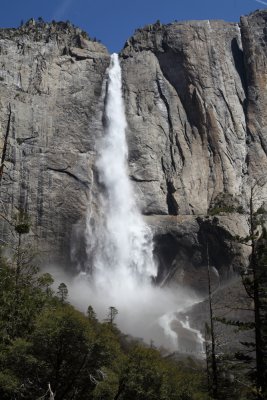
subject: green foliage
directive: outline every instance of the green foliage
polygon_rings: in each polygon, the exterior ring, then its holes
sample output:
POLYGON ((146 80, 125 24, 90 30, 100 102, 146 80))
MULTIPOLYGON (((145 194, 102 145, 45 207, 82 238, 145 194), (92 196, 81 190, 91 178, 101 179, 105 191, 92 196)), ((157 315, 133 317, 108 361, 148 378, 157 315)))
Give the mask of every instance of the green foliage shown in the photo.
POLYGON ((142 400, 158 400, 163 380, 163 371, 160 371, 160 357, 157 351, 146 347, 136 346, 130 353, 128 362, 122 374, 123 390, 123 399, 133 400, 137 399, 142 400))
POLYGON ((237 213, 244 214, 245 210, 244 209, 231 194, 221 193, 215 199, 213 203, 210 207, 208 211, 209 216, 214 216, 219 214, 222 213, 237 213))
POLYGON ((22 210, 21 209, 15 217, 15 231, 19 234, 21 235, 29 233, 30 229, 30 222, 28 214, 26 213, 22 210))
POLYGON ((45 396, 49 382, 56 398, 67 400, 111 400, 115 399, 122 400, 203 400, 207 398, 202 385, 203 372, 199 366, 187 367, 185 364, 163 359, 158 351, 141 345, 123 345, 123 336, 113 323, 118 311, 113 306, 109 309, 111 321, 100 323, 92 306, 89 306, 87 316, 76 310, 66 302, 67 288, 65 284, 60 284, 58 293, 54 294, 51 288, 53 279, 50 274, 40 274, 37 268, 27 265, 22 268, 16 281, 16 269, 1 256, 0 264, 0 398, 4 400, 31 400, 45 396))
POLYGON ((68 295, 68 291, 67 287, 65 283, 60 283, 60 285, 58 287, 57 295, 60 300, 62 303, 66 302, 68 295))
MULTIPOLYGON (((90 40, 90 39, 87 32, 83 30, 81 31, 81 35, 84 39, 89 40, 90 40)), ((96 39, 95 41, 97 41, 96 39)))
POLYGON ((117 393, 119 382, 119 376, 110 369, 106 368, 102 369, 103 378, 96 386, 93 392, 93 396, 92 399, 95 400, 114 400, 115 397, 117 393))
POLYGON ((90 305, 89 304, 87 311, 87 316, 90 321, 95 322, 97 321, 97 317, 95 312, 92 306, 90 305))
MULTIPOLYGON (((77 311, 68 305, 44 310, 37 319, 35 329, 31 336, 32 346, 32 353, 39 360, 40 366, 38 375, 42 377, 41 383, 44 390, 49 382, 59 398, 71 398, 74 392, 85 385, 85 381, 91 373, 93 374, 98 366, 97 362, 94 358, 94 334, 88 321, 83 314, 77 311)), ((90 382, 87 382, 92 389, 94 385, 90 382)))
POLYGON ((7 370, 4 370, 0 371, 0 393, 1 399, 6 400, 8 400, 14 398, 18 385, 19 387, 19 382, 17 376, 12 373, 12 371, 7 370))
MULTIPOLYGON (((43 290, 44 284, 42 277, 38 275, 38 268, 30 265, 22 266, 22 267, 18 276, 16 267, 7 263, 2 256, 0 259, 0 337, 3 342, 7 342, 20 335, 24 335, 31 331, 36 317, 42 308, 46 300, 45 294, 43 290)), ((47 282, 44 286, 48 289, 47 282)))
POLYGON ((214 206, 208 210, 208 214, 211 216, 213 216, 217 215, 221 213, 234 213, 236 211, 234 207, 230 206, 214 206))
POLYGON ((37 282, 39 287, 45 290, 45 292, 47 296, 51 296, 53 292, 51 288, 51 287, 54 282, 54 280, 51 274, 47 273, 45 273, 43 274, 37 278, 37 282))
POLYGON ((163 359, 158 351, 140 344, 134 345, 128 341, 126 346, 123 336, 114 323, 118 310, 114 307, 109 307, 107 322, 100 323, 92 306, 88 306, 87 316, 78 311, 67 302, 68 290, 64 282, 60 284, 56 293, 52 291, 53 277, 48 273, 41 274, 38 268, 29 261, 32 257, 22 246, 21 235, 27 233, 27 229, 21 229, 22 225, 28 226, 28 217, 23 213, 19 213, 14 225, 19 237, 18 248, 11 261, 7 261, 0 253, 0 398, 4 400, 29 400, 47 397, 47 390, 49 382, 57 399, 72 400, 132 400, 202 400, 207 399, 202 383, 204 373, 199 365, 189 369, 185 364, 163 359))
POLYGON ((120 394, 119 399, 124 400, 185 400, 208 399, 207 394, 201 389, 203 374, 200 368, 195 363, 193 367, 188 359, 186 363, 178 363, 172 360, 163 359, 157 350, 151 348, 147 348, 139 344, 134 346, 130 351, 122 372, 118 391, 120 394))
POLYGON ((216 317, 215 320, 224 324, 234 326, 238 328, 240 330, 249 330, 254 328, 255 324, 252 322, 245 322, 238 320, 231 320, 226 318, 222 318, 216 317))
POLYGON ((113 324, 116 317, 118 313, 118 311, 115 307, 111 306, 110 308, 109 306, 109 310, 107 316, 107 322, 111 324, 111 325, 113 324))
MULTIPOLYGON (((22 145, 20 144, 24 143, 24 139, 22 138, 17 138, 16 140, 19 145, 22 145)), ((18 94, 16 94, 16 97, 18 97, 18 94)))

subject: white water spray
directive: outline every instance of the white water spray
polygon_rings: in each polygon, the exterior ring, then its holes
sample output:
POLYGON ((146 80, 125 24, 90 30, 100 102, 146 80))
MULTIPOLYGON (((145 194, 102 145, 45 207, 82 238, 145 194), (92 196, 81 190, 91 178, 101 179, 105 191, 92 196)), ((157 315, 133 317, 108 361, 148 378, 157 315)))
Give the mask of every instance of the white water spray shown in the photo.
POLYGON ((122 277, 129 278, 129 274, 144 280, 150 279, 157 272, 153 259, 153 251, 152 234, 142 219, 139 211, 137 208, 134 193, 127 172, 127 158, 128 154, 125 133, 127 127, 121 90, 121 71, 117 54, 113 54, 111 58, 111 65, 108 71, 109 75, 107 96, 106 103, 106 129, 105 136, 101 144, 101 153, 97 163, 101 183, 103 183, 105 190, 105 198, 102 205, 105 211, 106 221, 104 240, 101 254, 98 254, 95 267, 96 278, 104 273, 106 275, 107 264, 112 275, 115 273, 122 277))
POLYGON ((196 354, 200 354, 204 355, 204 344, 205 340, 201 332, 196 329, 191 328, 189 321, 189 317, 187 315, 186 318, 186 322, 180 321, 183 328, 185 329, 193 335, 192 339, 191 339, 194 344, 194 351, 196 354))
POLYGON ((148 342, 152 339, 155 345, 167 347, 173 351, 178 350, 177 334, 171 328, 171 318, 175 313, 185 309, 198 301, 194 295, 187 290, 180 288, 175 289, 155 287, 152 283, 152 277, 156 276, 157 267, 153 259, 153 234, 143 220, 137 205, 134 192, 128 175, 127 160, 128 153, 126 138, 127 125, 125 115, 121 84, 121 72, 118 55, 113 53, 108 73, 105 115, 106 125, 104 137, 99 144, 99 156, 96 164, 100 182, 103 186, 100 204, 102 222, 92 228, 94 219, 92 211, 88 210, 87 227, 87 253, 93 264, 93 275, 82 274, 69 286, 73 304, 86 307, 90 304, 94 307, 100 319, 105 317, 109 306, 115 306, 119 311, 117 322, 120 328, 125 332, 137 337, 141 337, 148 342))

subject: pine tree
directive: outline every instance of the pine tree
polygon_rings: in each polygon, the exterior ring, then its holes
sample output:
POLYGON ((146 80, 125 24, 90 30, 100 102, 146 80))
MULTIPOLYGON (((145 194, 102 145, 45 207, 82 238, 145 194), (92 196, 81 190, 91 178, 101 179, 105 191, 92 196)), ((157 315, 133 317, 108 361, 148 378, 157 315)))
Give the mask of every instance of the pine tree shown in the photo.
POLYGON ((114 321, 118 313, 118 311, 115 307, 111 306, 110 305, 107 317, 107 322, 111 324, 112 326, 114 323, 114 321))
POLYGON ((92 306, 90 305, 89 304, 87 311, 87 315, 88 319, 92 322, 97 322, 97 317, 95 312, 92 306))
POLYGON ((66 284, 62 282, 58 287, 57 295, 59 298, 62 304, 66 302, 68 295, 68 290, 66 284))

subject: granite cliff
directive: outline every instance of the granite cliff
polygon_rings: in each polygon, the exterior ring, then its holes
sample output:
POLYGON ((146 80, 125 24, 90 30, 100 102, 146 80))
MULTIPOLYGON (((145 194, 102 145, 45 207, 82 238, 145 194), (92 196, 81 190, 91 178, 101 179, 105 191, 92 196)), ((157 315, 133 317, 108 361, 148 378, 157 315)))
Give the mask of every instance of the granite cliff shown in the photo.
MULTIPOLYGON (((209 240, 211 261, 223 277, 227 277, 230 271, 247 263, 248 249, 232 241, 235 235, 245 236, 248 230, 246 214, 252 181, 262 177, 267 165, 267 137, 266 46, 267 12, 259 11, 241 19, 240 24, 220 21, 200 21, 176 22, 166 25, 158 23, 139 29, 126 43, 120 55, 123 74, 123 87, 128 125, 129 170, 143 213, 155 234, 155 252, 160 263, 159 280, 172 278, 201 288, 202 268, 206 262, 206 244, 209 240)), ((1 193, 3 213, 11 215, 17 209, 23 209, 31 215, 31 230, 46 262, 82 265, 85 258, 84 233, 88 204, 97 224, 99 184, 95 166, 97 144, 103 133, 106 72, 110 57, 104 46, 88 37, 84 32, 65 23, 50 24, 30 22, 17 29, 0 30, 0 122, 2 139, 8 132, 8 144, 1 193)), ((8 235, 8 223, 2 225, 3 235, 8 235)))

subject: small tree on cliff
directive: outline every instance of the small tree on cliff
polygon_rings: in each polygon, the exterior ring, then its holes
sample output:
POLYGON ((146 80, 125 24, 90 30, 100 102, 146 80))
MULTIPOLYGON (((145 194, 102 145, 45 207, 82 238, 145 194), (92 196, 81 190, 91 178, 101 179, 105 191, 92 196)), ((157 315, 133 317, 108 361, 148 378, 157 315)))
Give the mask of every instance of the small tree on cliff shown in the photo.
POLYGON ((16 260, 16 285, 19 278, 21 270, 23 266, 29 263, 29 253, 27 248, 26 250, 22 248, 22 239, 23 235, 28 234, 30 230, 30 223, 28 214, 22 210, 19 210, 18 214, 15 217, 15 225, 14 223, 15 230, 18 235, 18 241, 16 255, 15 254, 16 260))
POLYGON ((92 305, 89 305, 87 311, 87 316, 90 321, 94 323, 97 322, 97 317, 96 313, 93 308, 92 305))
POLYGON ((110 305, 107 317, 107 321, 110 325, 114 325, 114 321, 118 313, 118 311, 115 307, 111 306, 110 305))
POLYGON ((62 282, 58 287, 57 295, 60 300, 62 304, 66 302, 68 295, 68 290, 66 284, 62 282))

